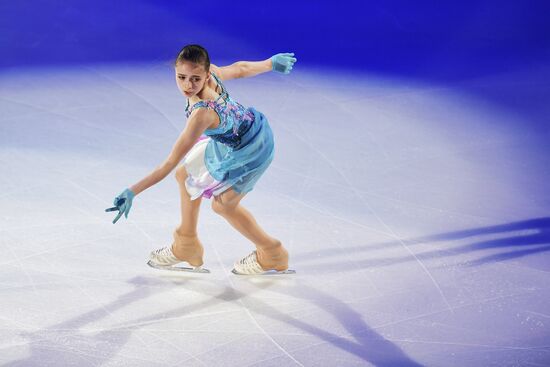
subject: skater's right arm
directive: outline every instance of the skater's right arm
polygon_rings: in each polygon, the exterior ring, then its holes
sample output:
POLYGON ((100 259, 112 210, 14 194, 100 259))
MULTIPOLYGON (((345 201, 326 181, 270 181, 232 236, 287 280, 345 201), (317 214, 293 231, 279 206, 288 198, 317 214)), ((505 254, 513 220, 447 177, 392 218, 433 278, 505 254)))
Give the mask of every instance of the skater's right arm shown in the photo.
POLYGON ((211 110, 200 108, 194 111, 188 120, 185 128, 176 141, 170 153, 166 159, 148 175, 131 187, 132 192, 136 195, 164 179, 177 165, 192 147, 204 132, 214 122, 211 110))
POLYGON ((162 163, 148 175, 138 182, 125 190, 114 199, 113 206, 105 210, 107 212, 119 211, 117 215, 113 220, 113 224, 117 222, 123 214, 127 218, 132 205, 133 197, 162 180, 171 172, 196 142, 206 129, 216 121, 217 117, 215 112, 200 108, 194 111, 189 118, 185 128, 176 141, 170 153, 163 163, 162 163))

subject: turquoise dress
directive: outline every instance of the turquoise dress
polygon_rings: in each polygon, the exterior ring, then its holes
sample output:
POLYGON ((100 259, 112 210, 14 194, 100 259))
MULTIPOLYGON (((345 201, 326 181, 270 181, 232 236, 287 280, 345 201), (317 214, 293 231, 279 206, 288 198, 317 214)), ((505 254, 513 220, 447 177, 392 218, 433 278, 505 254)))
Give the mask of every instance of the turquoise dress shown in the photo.
POLYGON ((215 100, 206 100, 200 101, 191 106, 187 105, 186 112, 188 118, 195 109, 206 108, 214 110, 218 114, 220 122, 218 128, 205 130, 204 134, 182 160, 188 174, 185 186, 192 200, 202 196, 208 198, 214 195, 218 195, 230 188, 239 193, 246 193, 251 191, 256 183, 272 161, 274 156, 274 141, 272 131, 264 114, 251 107, 246 108, 230 97, 220 79, 213 72, 212 75, 221 91, 219 97, 215 100))

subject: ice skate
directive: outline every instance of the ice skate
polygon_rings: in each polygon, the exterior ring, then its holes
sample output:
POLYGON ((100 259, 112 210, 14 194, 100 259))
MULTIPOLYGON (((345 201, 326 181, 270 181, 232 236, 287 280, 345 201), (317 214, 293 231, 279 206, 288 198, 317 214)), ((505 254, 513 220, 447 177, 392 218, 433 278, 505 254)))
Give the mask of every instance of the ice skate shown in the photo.
POLYGON ((150 267, 163 270, 178 271, 186 272, 203 273, 207 273, 211 272, 207 269, 202 267, 202 265, 198 266, 191 266, 187 267, 183 266, 178 266, 177 264, 184 262, 176 257, 172 251, 171 246, 167 246, 153 251, 150 253, 150 257, 147 263, 150 267))
POLYGON ((257 259, 257 251, 255 250, 235 263, 233 268, 232 273, 239 275, 269 275, 288 274, 292 274, 296 273, 295 270, 286 269, 282 270, 270 269, 266 270, 262 268, 257 259))

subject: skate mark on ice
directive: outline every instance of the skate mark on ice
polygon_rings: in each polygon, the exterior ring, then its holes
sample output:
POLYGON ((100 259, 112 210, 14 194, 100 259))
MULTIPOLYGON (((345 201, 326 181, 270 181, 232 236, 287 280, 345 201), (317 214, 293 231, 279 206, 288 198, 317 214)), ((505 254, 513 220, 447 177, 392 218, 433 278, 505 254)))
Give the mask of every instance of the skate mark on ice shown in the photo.
MULTIPOLYGON (((241 293, 241 297, 237 298, 238 303, 243 307, 246 313, 255 325, 261 332, 276 348, 280 350, 288 357, 300 366, 305 367, 298 361, 286 350, 276 341, 273 338, 259 323, 250 310, 246 305, 242 299, 243 295, 241 293)), ((221 260, 221 257, 217 249, 214 246, 214 250, 218 261, 224 272, 229 274, 229 272, 226 268, 221 260)), ((228 280, 233 290, 235 289, 235 284, 232 278, 228 276, 228 280)))
MULTIPOLYGON (((474 214, 455 211, 445 208, 436 207, 409 201, 371 192, 361 189, 355 188, 356 191, 362 195, 369 196, 401 204, 405 204, 409 207, 414 208, 433 211, 439 214, 449 214, 466 218, 488 220, 497 220, 493 217, 482 216, 474 214)), ((303 179, 308 179, 317 183, 337 188, 339 190, 352 190, 349 186, 331 182, 328 182, 322 179, 313 177, 307 177, 299 172, 294 171, 287 169, 280 165, 273 164, 273 169, 282 171, 287 175, 293 175, 303 179)))
POLYGON ((8 243, 7 239, 6 241, 6 246, 8 250, 12 255, 15 259, 15 261, 20 269, 21 269, 25 276, 27 278, 31 285, 34 293, 36 294, 37 290, 34 278, 31 275, 27 270, 25 266, 19 257, 8 243))
MULTIPOLYGON (((64 361, 69 365, 71 360, 76 363, 71 357, 67 362, 67 352, 75 351, 79 355, 93 357, 90 363, 97 365, 105 363, 115 357, 120 356, 120 349, 125 345, 133 334, 149 352, 152 357, 153 355, 148 343, 139 335, 134 335, 135 329, 116 329, 116 343, 103 344, 102 353, 97 354, 97 344, 112 336, 112 328, 104 328, 94 335, 88 335, 96 329, 84 329, 85 325, 94 323, 102 319, 107 315, 122 324, 122 319, 116 317, 114 313, 135 302, 154 295, 154 289, 142 286, 145 279, 145 285, 151 285, 147 279, 142 277, 135 277, 126 282, 134 285, 134 289, 124 294, 120 295, 114 300, 106 304, 96 301, 78 282, 70 282, 77 288, 97 307, 73 318, 43 329, 23 334, 31 340, 29 344, 30 352, 25 358, 11 363, 19 365, 37 365, 46 360, 51 360, 53 356, 56 361, 64 361), (67 346, 60 348, 55 348, 59 343, 67 344, 67 340, 70 340, 67 346), (52 350, 57 351, 57 357, 51 355, 52 350), (44 346, 44 341, 49 341, 48 345, 44 346)), ((194 358, 181 347, 146 330, 140 330, 170 345, 175 349, 204 365, 200 360, 194 358)), ((154 361, 133 356, 129 357, 147 363, 154 363, 154 361)))
POLYGON ((354 194, 369 210, 377 219, 399 242, 406 250, 409 254, 413 256, 422 269, 428 276, 449 309, 452 310, 451 306, 438 283, 425 265, 407 245, 397 234, 373 209, 368 202, 366 202, 364 198, 356 192, 356 188, 349 180, 345 174, 319 149, 314 146, 309 140, 305 139, 298 134, 293 133, 290 129, 286 129, 298 139, 302 141, 319 156, 343 178, 354 194))
MULTIPOLYGON (((258 306, 254 311, 302 330, 311 335, 316 336, 324 341, 290 351, 294 353, 301 350, 305 350, 318 345, 329 343, 342 350, 358 357, 377 366, 387 365, 387 356, 391 356, 394 363, 396 356, 399 360, 399 365, 408 366, 421 366, 416 362, 408 357, 399 347, 379 334, 365 323, 361 314, 342 301, 312 287, 301 285, 290 288, 285 288, 284 293, 317 304, 321 300, 319 304, 323 310, 334 317, 349 332, 347 336, 353 337, 355 341, 346 340, 345 338, 283 313, 263 302, 255 300, 258 306), (324 309, 323 305, 332 305, 324 309), (332 310, 336 304, 337 311, 332 310)), ((277 356, 248 365, 251 366, 261 362, 278 358, 277 356)))
MULTIPOLYGON (((69 120, 76 122, 80 125, 93 129, 109 133, 116 132, 118 135, 125 136, 132 138, 138 138, 151 144, 156 144, 155 140, 152 140, 151 137, 145 135, 141 135, 132 131, 118 129, 113 125, 109 125, 108 127, 104 127, 100 124, 96 124, 89 122, 85 119, 69 115, 63 112, 66 109, 62 109, 62 111, 52 109, 48 109, 44 107, 24 102, 11 99, 4 98, 0 98, 8 102, 22 105, 34 108, 42 112, 53 115, 63 117, 69 120)), ((39 112, 34 113, 39 116, 42 114, 39 112)))
POLYGON ((121 89, 127 91, 138 99, 144 102, 165 119, 176 131, 182 130, 167 117, 159 108, 154 105, 146 98, 140 94, 130 88, 123 85, 119 82, 104 74, 97 70, 92 68, 87 69, 93 72, 117 86, 121 89))

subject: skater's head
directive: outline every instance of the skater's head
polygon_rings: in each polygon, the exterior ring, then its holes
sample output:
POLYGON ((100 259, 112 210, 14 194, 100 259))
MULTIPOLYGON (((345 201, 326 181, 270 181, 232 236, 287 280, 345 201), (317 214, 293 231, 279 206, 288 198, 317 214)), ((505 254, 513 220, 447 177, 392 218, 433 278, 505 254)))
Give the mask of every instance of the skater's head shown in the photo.
POLYGON ((202 65, 205 71, 205 72, 209 72, 210 64, 210 60, 209 55, 206 49, 199 45, 191 44, 192 45, 187 45, 179 52, 175 62, 175 67, 182 63, 192 63, 198 65, 202 65))
POLYGON ((175 67, 176 79, 179 90, 188 98, 192 97, 201 91, 204 87, 210 76, 209 70, 210 68, 210 61, 208 53, 206 49, 199 45, 186 45, 179 53, 175 62, 175 67))

